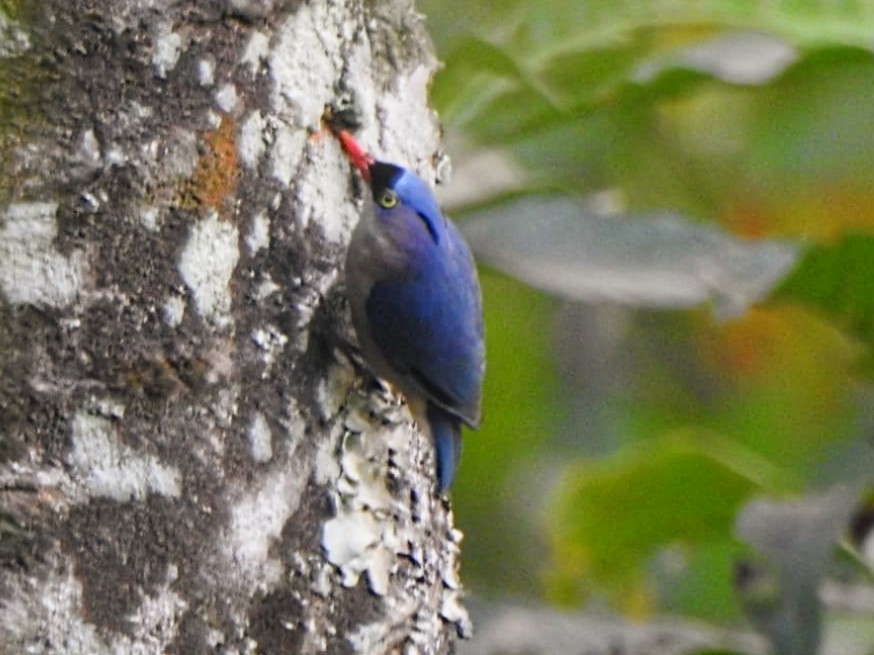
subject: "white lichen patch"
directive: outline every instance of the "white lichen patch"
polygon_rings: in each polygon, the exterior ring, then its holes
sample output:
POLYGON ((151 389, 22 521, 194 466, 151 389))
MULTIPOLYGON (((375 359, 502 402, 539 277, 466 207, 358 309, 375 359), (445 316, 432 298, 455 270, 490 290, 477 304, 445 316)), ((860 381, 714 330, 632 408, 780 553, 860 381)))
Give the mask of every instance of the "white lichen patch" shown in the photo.
POLYGON ((256 74, 262 63, 266 61, 269 55, 269 37, 265 34, 261 32, 254 32, 246 46, 241 59, 241 63, 250 67, 253 74, 256 74))
POLYGON ((239 102, 239 97, 236 88, 233 84, 227 83, 218 90, 215 95, 215 99, 216 103, 223 112, 228 113, 233 113, 239 102))
POLYGON ((172 642, 177 635, 179 622, 184 615, 188 605, 187 601, 172 589, 172 585, 179 573, 174 564, 168 567, 167 581, 153 595, 144 595, 135 611, 127 617, 133 636, 137 639, 134 643, 144 645, 145 651, 134 648, 127 652, 164 652, 166 647, 172 642))
POLYGON ((403 490, 408 476, 420 476, 422 463, 433 467, 433 456, 421 448, 424 436, 414 429, 408 408, 389 392, 362 394, 356 391, 342 393, 338 378, 325 383, 322 393, 339 397, 329 407, 339 406, 341 425, 334 424, 332 436, 317 457, 316 480, 333 487, 336 515, 325 524, 322 534, 322 545, 326 559, 336 572, 334 579, 347 587, 357 586, 363 577, 371 594, 386 598, 382 608, 388 617, 372 624, 362 624, 344 635, 355 652, 373 652, 384 649, 390 635, 384 627, 406 622, 410 652, 431 652, 434 635, 444 629, 443 623, 453 623, 461 635, 471 635, 471 622, 461 602, 462 592, 457 573, 459 535, 453 533, 451 512, 447 513, 440 499, 430 494, 424 497, 391 490, 390 478, 403 490), (335 476, 330 478, 326 463, 333 456, 335 476), (435 537, 440 543, 436 551, 433 544, 435 537), (440 537, 434 534, 435 529, 444 532, 440 537), (434 611, 420 611, 425 606, 434 611))
POLYGON ((404 429, 411 419, 408 408, 403 404, 397 396, 391 394, 386 387, 384 393, 377 395, 372 394, 366 397, 355 395, 351 396, 348 401, 348 409, 344 421, 345 427, 354 433, 367 433, 373 430, 373 417, 378 416, 386 423, 393 426, 390 430, 382 430, 380 440, 363 439, 362 444, 375 444, 384 443, 386 448, 396 449, 401 447, 409 439, 404 429))
MULTIPOLYGON (((390 622, 386 621, 378 621, 373 623, 359 626, 347 636, 347 640, 351 646, 354 653, 366 654, 367 653, 390 652, 394 649, 389 648, 389 642, 397 639, 393 635, 392 626, 390 622)), ((405 650, 403 655, 409 655, 409 651, 405 650)))
POLYGON ((174 69, 180 56, 182 41, 181 35, 170 30, 168 26, 156 37, 152 57, 152 63, 156 70, 156 74, 161 78, 166 78, 167 73, 174 69))
POLYGON ((151 232, 158 232, 160 229, 160 224, 159 220, 160 216, 160 212, 159 208, 151 205, 143 205, 139 207, 138 216, 140 224, 147 230, 151 232))
POLYGON ((66 257, 55 249, 54 242, 57 235, 57 226, 55 215, 58 204, 49 202, 11 204, 7 207, 0 220, 0 287, 9 303, 43 305, 62 308, 74 301, 83 284, 87 269, 83 253, 77 251, 66 257))
POLYGON ((279 330, 276 326, 270 325, 266 325, 265 327, 256 329, 252 334, 252 339, 262 352, 262 358, 265 365, 262 373, 262 377, 266 377, 270 372, 276 359, 282 352, 285 346, 288 341, 288 337, 279 330))
POLYGON ((212 110, 208 110, 205 114, 204 119, 204 123, 209 129, 216 130, 221 126, 224 119, 222 113, 212 110))
POLYGON ((350 481, 357 484, 365 475, 371 467, 368 461, 367 455, 359 442, 363 439, 360 434, 352 433, 347 434, 343 442, 343 449, 341 455, 341 467, 346 478, 350 481))
POLYGON ((162 306, 162 317, 165 323, 170 327, 174 328, 180 325, 184 316, 186 304, 183 298, 175 294, 167 297, 162 306))
POLYGON ((327 273, 310 276, 306 279, 294 278, 290 281, 294 288, 300 291, 298 302, 293 306, 297 313, 294 328, 291 332, 292 339, 291 347, 299 352, 304 352, 308 348, 310 333, 310 324, 316 311, 320 306, 329 291, 336 283, 339 277, 339 269, 335 268, 327 273))
MULTIPOLYGON (((283 570, 282 562, 271 554, 271 547, 280 536, 288 520, 297 509, 308 480, 303 467, 294 454, 305 430, 305 422, 294 403, 290 403, 287 415, 282 423, 287 439, 276 442, 283 444, 286 450, 286 460, 292 464, 276 467, 258 478, 233 504, 230 510, 230 522, 220 543, 222 557, 241 575, 245 584, 251 586, 251 590, 269 588, 280 582, 283 570)), ((267 426, 257 426, 261 419, 256 418, 252 430, 263 433, 255 438, 262 439, 270 431, 267 426)))
POLYGON ((318 444, 318 449, 316 455, 314 471, 314 479, 318 484, 329 485, 336 485, 341 474, 341 470, 335 452, 338 443, 343 433, 343 426, 337 422, 331 432, 330 438, 320 440, 318 444))
POLYGON ((45 650, 46 644, 62 644, 65 655, 109 655, 113 652, 101 636, 94 625, 85 621, 81 583, 74 577, 72 566, 65 576, 58 573, 42 577, 38 592, 31 588, 31 580, 25 587, 22 576, 11 576, 7 578, 7 587, 0 617, 0 630, 5 644, 14 643, 20 645, 20 650, 14 652, 28 653, 59 652, 45 650))
POLYGON ((316 390, 317 409, 322 417, 327 418, 335 416, 345 400, 346 392, 352 385, 354 381, 354 372, 350 367, 335 365, 331 365, 326 374, 319 383, 316 390))
POLYGON ((198 137, 196 133, 179 127, 172 127, 169 136, 162 141, 161 146, 163 150, 160 158, 161 174, 172 179, 189 179, 195 172, 199 158, 198 143, 198 137))
POLYGON ((279 582, 283 568, 281 561, 270 554, 270 547, 279 537, 287 521, 299 506, 300 498, 308 480, 297 468, 279 467, 263 476, 230 508, 231 516, 228 534, 221 541, 225 556, 249 583, 268 588, 279 582))
POLYGON ((382 143, 387 153, 396 153, 395 157, 402 163, 417 170, 426 180, 433 179, 433 171, 424 169, 423 163, 430 168, 433 152, 433 144, 439 143, 439 130, 433 114, 430 110, 427 98, 430 81, 436 66, 436 60, 417 67, 408 73, 397 78, 394 92, 380 97, 380 120, 386 127, 382 134, 382 143), (411 140, 407 137, 411 134, 418 134, 418 138, 411 140))
POLYGON ((198 82, 201 86, 208 87, 214 85, 215 67, 215 61, 211 58, 203 58, 198 61, 197 66, 197 76, 198 82))
POLYGON ((263 413, 257 411, 249 427, 248 434, 250 444, 250 448, 253 459, 257 462, 262 463, 268 462, 273 457, 272 444, 272 433, 269 425, 263 413))
POLYGON ((440 614, 442 618, 450 623, 458 625, 464 625, 470 623, 469 615, 465 607, 460 603, 460 594, 454 591, 445 593, 441 607, 440 614))
POLYGON ((82 483, 95 495, 109 497, 117 501, 142 500, 150 493, 176 497, 180 492, 180 473, 175 467, 163 465, 155 456, 136 452, 121 442, 112 421, 86 412, 78 412, 72 422, 72 449, 69 460, 82 483))
POLYGON ((106 150, 105 157, 105 164, 109 167, 113 167, 125 165, 128 161, 128 155, 123 149, 113 144, 109 144, 106 150))
POLYGON ((259 110, 250 113, 242 123, 237 143, 237 147, 241 162, 248 168, 253 170, 257 168, 260 160, 265 151, 269 135, 266 131, 267 123, 259 110))
POLYGON ((307 431, 308 420, 296 399, 290 397, 288 401, 284 415, 280 422, 284 432, 282 441, 284 453, 289 457, 291 457, 303 439, 307 431))
POLYGON ((451 513, 444 513, 440 500, 430 495, 423 498, 410 497, 403 493, 396 495, 386 482, 394 478, 403 486, 403 479, 423 464, 433 466, 433 458, 420 449, 423 437, 413 427, 408 408, 390 393, 364 395, 354 391, 343 397, 341 446, 332 450, 341 470, 334 481, 336 516, 324 525, 322 544, 327 561, 336 569, 340 583, 347 587, 357 585, 363 576, 371 593, 387 598, 383 609, 391 617, 377 624, 364 624, 345 636, 356 652, 372 652, 383 647, 386 636, 379 626, 392 625, 394 620, 410 622, 409 633, 411 652, 428 652, 434 635, 442 629, 441 623, 453 623, 461 635, 471 634, 470 620, 461 602, 462 593, 457 571, 459 535, 453 534, 451 513), (438 524, 445 532, 438 552, 428 545, 438 524), (417 583, 392 586, 403 565, 403 580, 415 579, 417 583), (415 611, 427 605, 435 611, 415 611))
POLYGON ((103 397, 101 398, 92 398, 87 406, 89 411, 97 415, 112 419, 123 419, 126 411, 126 406, 120 401, 110 397, 103 397))
POLYGON ((457 569, 452 567, 445 569, 442 573, 443 586, 448 590, 458 591, 462 589, 462 585, 459 574, 457 569))
MULTIPOLYGON (((213 385, 221 383, 225 385, 234 378, 236 366, 235 351, 236 353, 236 345, 233 339, 224 339, 223 341, 214 341, 214 347, 206 354, 205 359, 208 367, 203 376, 204 380, 207 384, 213 385)), ((239 389, 235 387, 237 394, 239 389)))
POLYGON ((82 134, 79 141, 79 146, 73 157, 78 163, 86 166, 90 169, 95 169, 100 166, 102 157, 100 145, 93 129, 87 129, 82 134))
POLYGON ((21 29, 18 23, 12 20, 4 13, 0 10, 0 60, 17 55, 29 49, 31 45, 29 35, 25 30, 21 29))
POLYGON ((267 60, 273 86, 271 98, 273 109, 281 115, 291 115, 296 123, 317 132, 324 107, 335 98, 335 81, 339 71, 343 70, 342 47, 352 40, 350 21, 343 20, 341 12, 337 12, 327 3, 303 4, 279 27, 275 41, 267 60))
POLYGON ((305 150, 307 142, 307 133, 302 130, 293 130, 286 127, 280 127, 277 132, 270 156, 270 173, 272 177, 287 187, 296 173, 305 150))
MULTIPOLYGON (((237 415, 239 407, 238 403, 240 390, 239 385, 235 384, 220 387, 217 391, 214 401, 209 405, 212 412, 218 426, 229 429, 237 415)), ((217 375, 213 374, 213 381, 210 382, 214 384, 222 378, 227 379, 228 375, 217 375)), ((213 368, 217 364, 224 367, 223 363, 212 361, 213 368)), ((210 355, 215 357, 218 351, 212 351, 210 355)), ((233 366, 233 362, 228 362, 229 366, 233 366)), ((209 373, 205 377, 209 378, 209 373)))
POLYGON ((394 553, 384 546, 380 545, 369 559, 369 565, 366 572, 368 586, 372 593, 378 596, 385 596, 388 592, 391 571, 395 558, 394 553))
POLYGON ((229 284, 239 257, 239 237, 237 227, 227 222, 221 221, 216 213, 212 213, 206 218, 199 221, 194 225, 181 257, 178 267, 181 277, 191 292, 199 315, 205 320, 219 328, 224 328, 232 325, 232 319, 230 315, 232 300, 229 284))
POLYGON ((120 127, 131 131, 142 124, 149 119, 154 116, 154 110, 151 106, 142 104, 133 99, 130 103, 117 109, 116 118, 120 127))
POLYGON ((256 289, 254 297, 257 301, 262 301, 281 289, 279 285, 275 283, 269 274, 265 272, 262 280, 256 289))
MULTIPOLYGON (((344 423, 348 430, 343 438, 340 462, 343 476, 338 486, 342 492, 355 496, 355 504, 381 515, 385 515, 397 509, 397 505, 385 483, 391 451, 406 447, 409 439, 409 430, 408 423, 399 423, 383 429, 374 429, 372 417, 364 430, 356 430, 350 426, 359 420, 350 421, 348 416, 344 423)), ((359 395, 355 394, 350 396, 348 409, 350 417, 367 411, 359 395)), ((389 421, 395 418, 410 417, 405 413, 396 415, 390 410, 386 416, 392 416, 389 421)))
POLYGON ((379 544, 386 526, 369 512, 346 508, 342 508, 338 515, 326 522, 323 533, 322 542, 328 561, 338 568, 342 576, 343 586, 352 587, 356 585, 362 573, 366 572, 371 565, 371 560, 375 563, 379 544))
POLYGON ((165 652, 177 636, 179 623, 183 616, 187 605, 181 597, 169 588, 170 580, 155 594, 142 597, 140 604, 128 617, 131 626, 130 635, 114 632, 102 636, 97 627, 86 620, 88 610, 83 601, 83 590, 72 568, 65 572, 53 571, 40 577, 39 581, 9 576, 0 614, 0 634, 6 647, 12 649, 4 652, 31 653, 63 652, 67 655, 111 655, 121 653, 135 653, 140 654, 165 652))
POLYGON ((256 255, 260 250, 269 246, 270 242, 270 220, 265 210, 261 211, 253 215, 250 227, 245 239, 250 255, 256 255))
POLYGON ((312 221, 319 225, 327 242, 332 243, 346 243, 352 228, 358 219, 358 209, 351 203, 343 203, 338 207, 337 199, 342 198, 348 193, 349 183, 348 177, 337 173, 337 162, 343 157, 337 148, 336 155, 337 159, 325 156, 316 158, 301 172, 301 182, 298 187, 298 200, 302 209, 297 213, 297 218, 305 228, 312 221))
POLYGON ((338 514, 324 525, 322 544, 328 561, 338 569, 343 585, 349 587, 356 585, 362 574, 366 575, 368 586, 373 593, 381 596, 387 594, 390 577, 397 562, 395 553, 405 551, 408 547, 397 531, 396 517, 404 513, 404 508, 393 497, 386 485, 386 473, 390 457, 390 445, 397 445, 404 434, 408 434, 408 424, 399 424, 390 429, 391 433, 399 433, 394 438, 386 438, 385 429, 364 421, 361 415, 368 411, 364 397, 355 394, 350 397, 349 417, 344 422, 346 429, 343 434, 340 458, 340 474, 336 479, 338 514), (367 426, 360 432, 349 429, 349 424, 367 426))

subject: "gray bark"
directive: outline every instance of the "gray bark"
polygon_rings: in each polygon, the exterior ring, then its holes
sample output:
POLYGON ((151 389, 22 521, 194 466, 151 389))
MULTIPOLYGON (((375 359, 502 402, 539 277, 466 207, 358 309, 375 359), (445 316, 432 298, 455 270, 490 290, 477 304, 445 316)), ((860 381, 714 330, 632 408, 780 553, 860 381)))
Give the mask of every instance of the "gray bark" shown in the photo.
POLYGON ((326 104, 352 101, 362 113, 360 139, 378 154, 434 177, 438 131, 425 94, 436 63, 421 20, 406 1, 28 0, 0 6, 0 211, 0 653, 445 653, 469 626, 456 573, 459 535, 446 504, 433 494, 433 454, 399 401, 360 375, 335 345, 350 337, 339 267, 362 192, 335 141, 324 135, 319 122, 326 104))

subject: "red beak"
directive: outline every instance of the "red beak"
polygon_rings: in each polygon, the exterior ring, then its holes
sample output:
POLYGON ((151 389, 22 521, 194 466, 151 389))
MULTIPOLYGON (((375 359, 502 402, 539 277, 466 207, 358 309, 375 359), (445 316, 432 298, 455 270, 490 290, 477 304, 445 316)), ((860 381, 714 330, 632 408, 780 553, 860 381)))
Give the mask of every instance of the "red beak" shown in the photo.
POLYGON ((360 171, 365 181, 370 181, 369 165, 375 161, 371 155, 365 152, 362 148, 346 130, 339 130, 336 134, 352 164, 360 171))

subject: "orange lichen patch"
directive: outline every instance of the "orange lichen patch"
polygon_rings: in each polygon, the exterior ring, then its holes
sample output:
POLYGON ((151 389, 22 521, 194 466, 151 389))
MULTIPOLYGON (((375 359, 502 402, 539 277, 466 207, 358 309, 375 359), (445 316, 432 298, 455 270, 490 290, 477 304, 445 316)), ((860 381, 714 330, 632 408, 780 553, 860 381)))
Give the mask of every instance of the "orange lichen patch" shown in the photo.
POLYGON ((224 115, 221 123, 215 131, 205 133, 203 140, 206 146, 198 161, 196 170, 187 187, 185 196, 190 198, 194 204, 205 208, 220 209, 235 192, 239 177, 239 167, 236 138, 236 121, 228 115, 224 115))
POLYGON ((153 359, 144 359, 140 361, 133 367, 122 372, 121 378, 125 387, 139 395, 155 398, 166 398, 184 389, 186 385, 180 377, 175 367, 165 358, 160 356, 153 359))
POLYGON ((213 367, 209 361, 203 357, 187 358, 170 358, 160 355, 153 358, 140 360, 132 367, 122 372, 121 380, 127 388, 140 395, 155 398, 165 398, 187 389, 196 389, 202 387, 213 367))

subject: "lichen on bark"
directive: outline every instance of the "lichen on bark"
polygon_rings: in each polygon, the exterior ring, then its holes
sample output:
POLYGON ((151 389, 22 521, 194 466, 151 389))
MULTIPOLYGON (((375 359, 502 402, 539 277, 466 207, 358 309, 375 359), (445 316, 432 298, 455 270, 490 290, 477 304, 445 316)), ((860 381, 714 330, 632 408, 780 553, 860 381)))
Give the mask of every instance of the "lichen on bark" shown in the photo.
POLYGON ((0 80, 17 78, 0 92, 3 159, 0 212, 0 652, 66 653, 329 652, 450 652, 457 631, 469 631, 456 574, 459 538, 446 504, 433 493, 431 449, 395 399, 355 366, 337 345, 350 339, 340 265, 362 199, 338 145, 320 131, 324 105, 353 99, 362 115, 361 138, 378 153, 432 176, 439 131, 427 103, 427 86, 436 64, 420 19, 406 2, 311 2, 48 0, 35 12, 2 10, 20 32, 13 52, 8 28, 0 29, 0 80))

